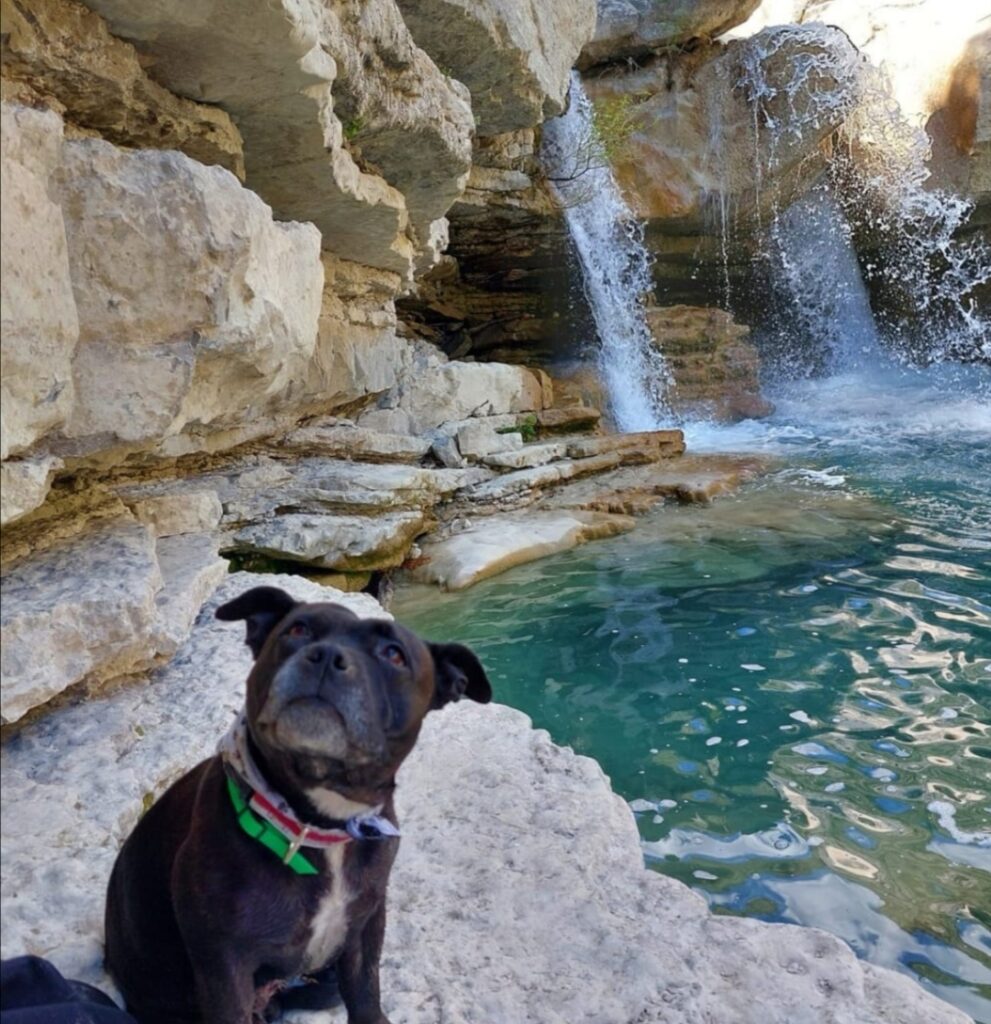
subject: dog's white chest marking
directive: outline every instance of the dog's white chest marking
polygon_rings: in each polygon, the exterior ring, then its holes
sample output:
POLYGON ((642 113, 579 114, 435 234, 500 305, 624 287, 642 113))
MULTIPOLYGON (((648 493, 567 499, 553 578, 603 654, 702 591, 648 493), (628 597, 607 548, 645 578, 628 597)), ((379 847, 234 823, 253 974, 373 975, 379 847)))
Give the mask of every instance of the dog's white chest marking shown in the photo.
POLYGON ((321 899, 310 923, 310 936, 305 950, 303 968, 304 973, 321 969, 341 950, 347 934, 347 909, 352 895, 347 886, 343 869, 344 850, 347 844, 341 843, 333 846, 323 852, 327 869, 333 880, 330 889, 321 899))

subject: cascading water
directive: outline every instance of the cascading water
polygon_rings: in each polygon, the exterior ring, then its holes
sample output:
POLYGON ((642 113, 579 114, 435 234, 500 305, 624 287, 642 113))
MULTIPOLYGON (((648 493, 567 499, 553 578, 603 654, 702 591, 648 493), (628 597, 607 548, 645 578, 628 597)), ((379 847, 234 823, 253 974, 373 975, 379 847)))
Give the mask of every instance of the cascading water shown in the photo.
POLYGON ((624 431, 651 430, 672 419, 663 395, 671 378, 664 360, 654 343, 644 315, 643 300, 652 290, 651 259, 643 243, 643 229, 623 199, 594 128, 592 104, 585 93, 577 72, 572 77, 568 112, 545 125, 542 154, 548 175, 563 205, 568 226, 580 260, 586 293, 600 340, 599 363, 608 391, 616 424, 624 431))
POLYGON ((772 221, 768 231, 778 278, 794 320, 801 324, 805 334, 827 347, 826 369, 831 372, 854 369, 879 360, 880 343, 866 288, 862 279, 851 237, 851 229, 842 210, 826 186, 821 186, 790 206, 772 221))
POLYGON ((884 72, 870 64, 838 29, 816 23, 766 28, 741 47, 737 87, 753 112, 755 209, 761 218, 761 192, 770 173, 789 161, 794 140, 821 135, 829 152, 820 184, 791 207, 772 194, 768 221, 761 224, 762 254, 771 270, 772 286, 784 294, 805 337, 811 333, 828 352, 827 369, 855 369, 882 337, 895 350, 927 363, 949 357, 991 361, 991 321, 975 307, 973 290, 991 279, 991 249, 984 242, 956 240, 972 209, 966 201, 940 190, 927 188, 929 143, 926 133, 908 124, 891 95, 884 72), (873 322, 866 290, 855 263, 854 239, 861 250, 864 275, 883 302, 878 328, 873 322))

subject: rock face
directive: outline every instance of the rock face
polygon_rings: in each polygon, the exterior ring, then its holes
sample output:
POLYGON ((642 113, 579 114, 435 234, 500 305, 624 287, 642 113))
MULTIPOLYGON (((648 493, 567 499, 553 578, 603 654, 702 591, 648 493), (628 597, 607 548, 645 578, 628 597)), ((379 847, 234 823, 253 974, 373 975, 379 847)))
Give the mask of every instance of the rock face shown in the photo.
POLYGON ((532 127, 563 111, 570 71, 582 47, 591 36, 595 22, 595 0, 561 0, 552 4, 537 0, 397 0, 415 41, 424 48, 441 68, 466 85, 471 94, 477 132, 484 137, 532 127))
POLYGON ((265 416, 277 412, 304 376, 315 347, 322 285, 318 232, 310 225, 276 223, 264 203, 222 169, 205 167, 180 154, 155 151, 128 152, 96 139, 65 143, 59 182, 80 324, 80 341, 74 360, 75 404, 64 431, 66 451, 78 456, 118 444, 148 447, 178 434, 199 435, 242 425, 264 426, 265 416))
POLYGON ((750 328, 734 322, 731 315, 719 309, 681 306, 648 308, 646 315, 649 328, 657 346, 664 354, 675 383, 666 396, 674 409, 680 413, 729 422, 768 415, 774 408, 761 396, 757 350, 748 342, 750 328))
POLYGON ((214 538, 197 534, 159 539, 147 528, 132 519, 109 519, 49 548, 45 553, 9 567, 3 578, 2 722, 11 723, 79 681, 97 682, 132 671, 139 671, 176 652, 201 604, 227 572, 226 563, 218 557, 214 538))
POLYGON ((727 282, 735 289, 751 273, 751 262, 763 225, 811 187, 827 165, 830 137, 859 101, 860 56, 841 30, 821 26, 770 28, 749 39, 701 46, 689 53, 671 53, 644 63, 642 68, 590 76, 585 87, 593 102, 623 104, 634 130, 614 163, 615 175, 634 213, 647 223, 647 245, 656 257, 653 269, 659 292, 669 301, 691 305, 711 305, 718 294, 725 301, 727 282))
POLYGON ((393 0, 333 0, 324 4, 283 2, 257 7, 232 0, 218 0, 205 6, 192 0, 92 0, 90 6, 105 18, 113 34, 131 41, 141 54, 153 59, 152 76, 178 95, 218 105, 234 117, 243 135, 247 183, 284 219, 314 222, 322 234, 324 247, 342 258, 409 277, 418 258, 430 261, 446 229, 439 222, 461 189, 469 167, 473 123, 466 89, 440 73, 426 55, 414 45, 393 0))
POLYGON ((760 4, 761 0, 665 0, 664 4, 653 0, 599 0, 595 35, 582 51, 579 67, 586 68, 599 63, 642 57, 655 51, 684 44, 701 39, 707 41, 744 22, 760 4))
POLYGON ((0 6, 4 25, 2 55, 5 99, 17 98, 27 103, 43 102, 59 111, 75 129, 96 134, 121 146, 179 150, 207 165, 219 164, 243 178, 244 170, 240 134, 225 111, 177 97, 147 76, 133 47, 111 35, 102 19, 74 0, 4 0, 0 6))
POLYGON ((52 177, 59 164, 62 144, 62 124, 56 114, 3 104, 0 148, 3 169, 2 210, 2 366, 0 370, 2 398, 0 457, 19 454, 47 432, 65 423, 73 404, 72 359, 78 338, 79 326, 70 278, 64 223, 60 209, 52 199, 52 177))
MULTIPOLYGON (((381 971, 385 1013, 410 1024, 525 1020, 538 1024, 692 1024, 704 1020, 759 1024, 829 1021, 838 1024, 965 1024, 966 1016, 930 996, 909 979, 860 962, 843 942, 816 930, 710 915, 701 899, 680 883, 644 869, 634 817, 595 763, 556 746, 521 713, 496 705, 468 707, 466 702, 429 715, 418 745, 399 776, 398 804, 404 836, 390 886, 389 921, 381 971)), ((256 582, 236 575, 203 610, 193 634, 173 663, 141 683, 58 711, 22 729, 3 746, 4 957, 30 951, 47 956, 67 974, 103 985, 101 923, 105 885, 116 851, 146 805, 195 762, 208 755, 240 706, 250 660, 239 624, 218 623, 211 608, 256 582)), ((371 598, 329 591, 293 578, 273 578, 297 597, 338 601, 362 615, 383 615, 371 598)), ((313 1018, 325 1024, 343 1020, 342 1010, 313 1018)))

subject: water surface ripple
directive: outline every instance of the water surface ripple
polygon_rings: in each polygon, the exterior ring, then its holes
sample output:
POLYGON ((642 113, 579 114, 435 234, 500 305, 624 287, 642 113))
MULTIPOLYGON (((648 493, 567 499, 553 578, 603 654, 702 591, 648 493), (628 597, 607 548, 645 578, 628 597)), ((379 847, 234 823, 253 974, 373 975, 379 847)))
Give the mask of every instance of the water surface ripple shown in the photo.
POLYGON ((646 519, 635 533, 511 571, 459 595, 401 591, 397 616, 433 638, 474 644, 493 677, 497 699, 525 710, 558 741, 597 758, 637 814, 647 864, 700 890, 715 911, 818 926, 844 938, 862 958, 906 972, 980 1021, 991 1022, 991 461, 991 405, 987 400, 988 375, 976 370, 797 385, 779 397, 779 413, 768 423, 724 430, 699 425, 688 432, 692 447, 764 449, 778 460, 768 475, 738 495, 705 507, 665 507, 646 519))

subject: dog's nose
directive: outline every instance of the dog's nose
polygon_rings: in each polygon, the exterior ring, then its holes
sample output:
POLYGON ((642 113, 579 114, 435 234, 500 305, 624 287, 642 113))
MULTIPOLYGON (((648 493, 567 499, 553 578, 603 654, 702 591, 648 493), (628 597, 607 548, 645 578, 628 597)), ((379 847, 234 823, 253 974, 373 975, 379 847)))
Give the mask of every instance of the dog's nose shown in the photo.
POLYGON ((339 672, 346 672, 351 666, 350 660, 345 652, 335 645, 323 643, 310 645, 306 650, 304 655, 307 660, 315 665, 325 664, 339 672))

